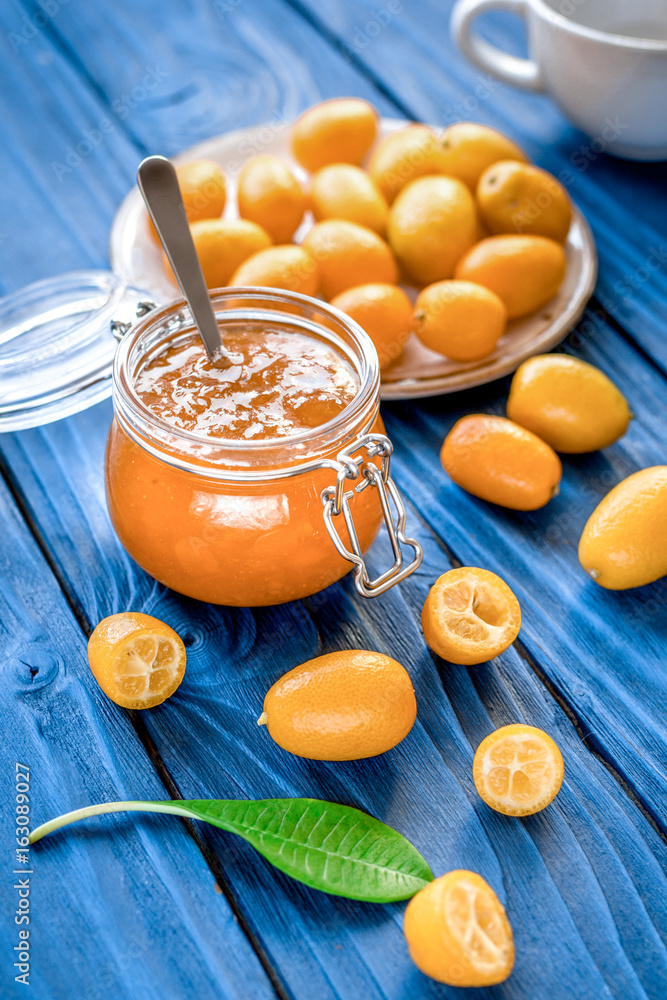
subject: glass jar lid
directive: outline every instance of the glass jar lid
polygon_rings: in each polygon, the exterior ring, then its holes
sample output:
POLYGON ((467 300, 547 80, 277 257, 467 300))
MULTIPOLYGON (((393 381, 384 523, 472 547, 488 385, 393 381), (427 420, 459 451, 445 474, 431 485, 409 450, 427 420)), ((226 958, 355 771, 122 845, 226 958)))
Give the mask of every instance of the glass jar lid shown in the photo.
POLYGON ((151 306, 149 293, 130 286, 109 271, 81 270, 38 281, 0 299, 0 433, 38 426, 76 413, 110 396, 112 391, 112 370, 117 341, 112 330, 112 320, 119 325, 130 325, 151 306))

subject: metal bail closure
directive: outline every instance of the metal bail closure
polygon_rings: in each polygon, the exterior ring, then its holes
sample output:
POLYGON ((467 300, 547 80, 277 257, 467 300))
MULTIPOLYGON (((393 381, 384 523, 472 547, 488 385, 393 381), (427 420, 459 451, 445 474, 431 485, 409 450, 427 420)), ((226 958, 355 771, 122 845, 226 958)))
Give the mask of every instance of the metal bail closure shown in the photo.
MULTIPOLYGON (((130 320, 123 320, 113 317, 110 321, 110 331, 116 340, 120 341, 131 328, 134 323, 130 320)), ((140 300, 136 306, 135 315, 138 320, 157 307, 155 302, 148 300, 140 300)))
POLYGON ((339 554, 355 566, 355 586, 363 597, 370 598, 381 594, 416 570, 422 562, 423 551, 419 543, 405 535, 406 511, 399 492, 390 475, 390 457, 394 448, 389 438, 381 434, 366 434, 336 456, 338 470, 336 484, 324 490, 321 495, 325 523, 330 536, 339 554), (374 580, 370 579, 361 550, 350 504, 356 493, 360 493, 370 486, 377 489, 386 528, 394 556, 393 565, 374 580), (334 518, 343 514, 353 550, 346 548, 334 523, 334 518), (412 547, 414 555, 407 564, 404 560, 402 546, 412 547), (361 480, 352 490, 345 491, 346 481, 361 480), (369 460, 379 455, 382 459, 380 467, 369 460), (367 457, 359 453, 365 451, 367 457), (392 505, 396 513, 395 521, 392 505))

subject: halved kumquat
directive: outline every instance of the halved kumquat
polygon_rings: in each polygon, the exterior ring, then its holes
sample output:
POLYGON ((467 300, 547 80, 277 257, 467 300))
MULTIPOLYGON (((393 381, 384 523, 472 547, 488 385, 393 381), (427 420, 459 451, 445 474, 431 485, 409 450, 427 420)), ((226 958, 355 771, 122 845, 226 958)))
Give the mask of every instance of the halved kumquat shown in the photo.
POLYGON ((479 796, 495 811, 512 816, 527 816, 542 810, 551 803, 561 787, 564 774, 563 758, 558 746, 548 734, 537 728, 522 724, 515 724, 500 728, 485 738, 476 751, 473 763, 473 777, 479 796))
POLYGON ((492 888, 478 873, 456 869, 432 881, 409 901, 404 918, 404 932, 411 958, 422 972, 437 981, 459 987, 477 987, 494 985, 505 981, 512 971, 515 954, 512 929, 502 905, 492 888))
POLYGON ((124 612, 104 618, 93 631, 88 644, 88 658, 93 675, 106 695, 117 704, 128 709, 145 709, 159 705, 174 693, 182 681, 186 665, 186 653, 183 641, 170 626, 156 618, 139 612, 124 612))
POLYGON ((460 567, 443 574, 431 588, 422 610, 422 625, 425 639, 430 648, 444 659, 455 664, 472 665, 487 661, 506 650, 519 633, 521 622, 521 611, 514 593, 502 579, 490 571, 474 567, 460 567))

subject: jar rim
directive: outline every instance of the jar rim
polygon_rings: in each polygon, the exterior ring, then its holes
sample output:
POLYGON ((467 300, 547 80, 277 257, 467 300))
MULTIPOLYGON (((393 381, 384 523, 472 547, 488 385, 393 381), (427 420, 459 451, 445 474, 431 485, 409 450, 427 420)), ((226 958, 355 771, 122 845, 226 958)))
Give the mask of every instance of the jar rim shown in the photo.
POLYGON ((371 339, 359 324, 340 310, 323 301, 299 293, 264 287, 244 286, 210 290, 211 300, 224 336, 224 321, 269 319, 329 341, 352 363, 359 381, 356 395, 337 415, 323 424, 281 437, 246 439, 216 437, 176 427, 152 411, 137 393, 134 382, 139 370, 151 353, 157 355, 178 337, 184 337, 196 331, 185 299, 176 299, 147 313, 121 340, 114 359, 113 380, 114 410, 122 427, 135 441, 162 461, 205 475, 211 475, 211 465, 246 468, 299 463, 299 452, 304 460, 343 447, 349 437, 357 434, 365 413, 369 418, 363 425, 372 423, 379 406, 380 373, 377 353, 371 339), (327 325, 317 321, 320 316, 327 325))

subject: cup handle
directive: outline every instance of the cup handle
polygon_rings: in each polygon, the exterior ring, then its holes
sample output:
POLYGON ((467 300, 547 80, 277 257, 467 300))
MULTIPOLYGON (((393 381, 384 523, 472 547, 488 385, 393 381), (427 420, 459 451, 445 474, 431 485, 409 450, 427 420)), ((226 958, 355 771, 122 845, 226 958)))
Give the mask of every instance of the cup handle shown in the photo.
POLYGON ((487 42, 472 30, 473 23, 480 14, 493 10, 504 10, 516 14, 525 20, 528 10, 528 0, 458 0, 452 12, 450 28, 453 39, 465 56, 483 70, 489 71, 502 80, 525 90, 544 91, 545 87, 542 71, 535 60, 516 57, 487 42))

